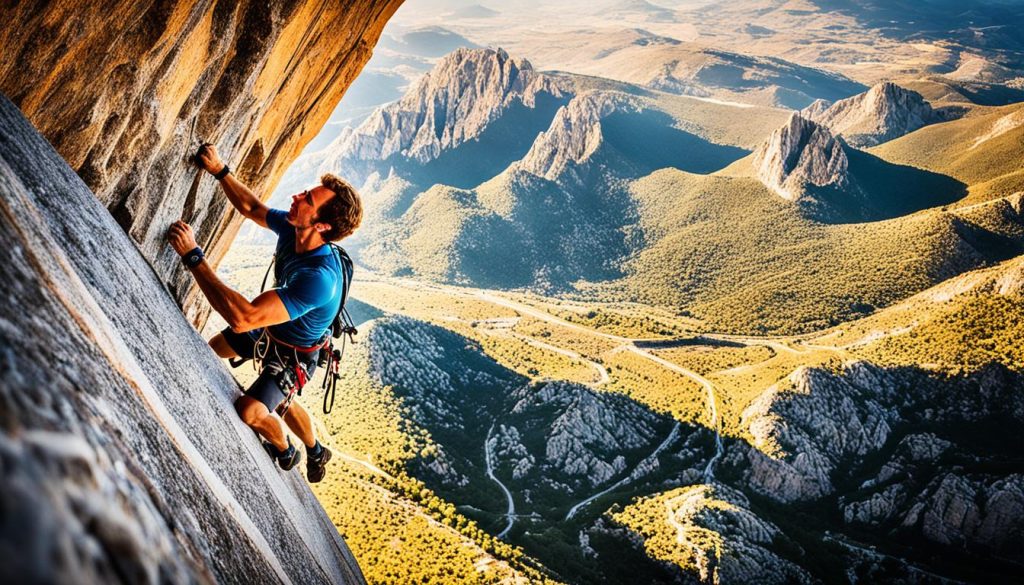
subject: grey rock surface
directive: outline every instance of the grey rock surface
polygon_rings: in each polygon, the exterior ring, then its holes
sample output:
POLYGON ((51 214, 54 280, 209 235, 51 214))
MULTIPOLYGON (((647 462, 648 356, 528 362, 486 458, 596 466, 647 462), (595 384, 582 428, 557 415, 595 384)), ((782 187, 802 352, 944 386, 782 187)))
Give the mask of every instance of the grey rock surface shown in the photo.
POLYGON ((286 474, 277 469, 231 407, 238 385, 185 318, 151 266, 96 197, 10 101, 0 98, 0 240, 9 257, 0 266, 4 286, 0 325, 0 479, 0 581, 69 583, 150 582, 224 582, 363 583, 361 572, 348 549, 297 470, 286 474))
POLYGON ((588 486, 597 486, 624 472, 628 466, 620 453, 649 446, 652 450, 658 441, 655 428, 659 421, 657 416, 636 404, 613 400, 577 384, 562 382, 548 382, 538 389, 524 388, 516 393, 517 400, 510 414, 531 417, 541 412, 554 410, 556 415, 544 430, 544 454, 536 453, 536 459, 544 461, 540 474, 585 479, 588 486))
POLYGON ((530 150, 522 160, 515 163, 514 168, 553 181, 571 185, 585 183, 588 161, 601 146, 604 140, 601 124, 603 118, 614 112, 638 112, 641 108, 637 100, 622 94, 598 91, 579 94, 558 111, 548 130, 540 134, 530 150))
POLYGON ((849 184, 848 169, 849 162, 841 144, 826 127, 805 118, 795 113, 786 124, 774 131, 764 143, 754 152, 753 163, 759 179, 779 196, 790 201, 800 200, 806 195, 809 187, 828 187, 843 188, 849 184))
POLYGON ((557 95, 561 93, 550 77, 537 73, 528 60, 510 57, 503 49, 458 49, 445 57, 399 100, 375 111, 367 120, 352 132, 344 134, 324 151, 329 152, 322 169, 343 165, 354 172, 353 179, 360 183, 365 177, 360 172, 359 161, 383 161, 396 156, 422 164, 436 159, 443 153, 479 137, 484 130, 514 104, 533 108, 539 92, 557 95))
POLYGON ((858 147, 870 147, 889 141, 914 131, 931 123, 941 121, 941 117, 919 93, 905 89, 891 82, 884 82, 876 85, 866 92, 836 102, 830 105, 822 100, 818 100, 800 112, 801 116, 827 127, 837 136, 841 136, 850 145, 858 147))

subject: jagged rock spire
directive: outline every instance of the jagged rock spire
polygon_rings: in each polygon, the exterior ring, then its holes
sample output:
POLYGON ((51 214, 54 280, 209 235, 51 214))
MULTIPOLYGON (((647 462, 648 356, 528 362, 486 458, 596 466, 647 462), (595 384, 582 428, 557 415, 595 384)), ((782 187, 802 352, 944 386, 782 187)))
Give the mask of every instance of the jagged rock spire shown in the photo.
POLYGON ((841 144, 827 128, 794 113, 786 124, 773 132, 766 142, 755 151, 753 161, 759 179, 781 197, 790 201, 797 201, 806 194, 808 187, 844 187, 849 183, 848 172, 848 160, 841 144))

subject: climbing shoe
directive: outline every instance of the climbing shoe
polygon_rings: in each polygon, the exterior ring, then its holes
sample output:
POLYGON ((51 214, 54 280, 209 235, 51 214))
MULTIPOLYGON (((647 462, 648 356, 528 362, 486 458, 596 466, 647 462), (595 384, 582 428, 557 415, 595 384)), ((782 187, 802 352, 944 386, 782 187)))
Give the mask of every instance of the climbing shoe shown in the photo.
POLYGON ((310 451, 307 458, 307 482, 314 483, 320 482, 324 477, 326 472, 326 466, 332 455, 330 450, 318 443, 319 453, 314 454, 314 451, 310 451))
POLYGON ((287 471, 295 467, 301 461, 302 455, 301 451, 295 448, 291 443, 290 438, 288 440, 288 447, 285 451, 280 451, 271 443, 267 441, 262 441, 263 446, 266 451, 272 458, 276 460, 281 469, 287 471))

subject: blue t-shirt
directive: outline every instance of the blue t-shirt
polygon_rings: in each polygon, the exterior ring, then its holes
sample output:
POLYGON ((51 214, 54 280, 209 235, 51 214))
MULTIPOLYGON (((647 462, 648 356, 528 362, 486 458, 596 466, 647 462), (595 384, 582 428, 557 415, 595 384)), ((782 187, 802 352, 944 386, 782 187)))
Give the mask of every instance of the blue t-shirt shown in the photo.
POLYGON ((338 311, 342 299, 344 283, 339 262, 330 245, 324 245, 306 253, 296 254, 294 227, 287 222, 287 212, 279 209, 269 209, 266 219, 268 227, 278 235, 274 268, 275 290, 288 311, 290 321, 269 327, 271 335, 282 342, 303 347, 310 347, 322 339, 338 311))

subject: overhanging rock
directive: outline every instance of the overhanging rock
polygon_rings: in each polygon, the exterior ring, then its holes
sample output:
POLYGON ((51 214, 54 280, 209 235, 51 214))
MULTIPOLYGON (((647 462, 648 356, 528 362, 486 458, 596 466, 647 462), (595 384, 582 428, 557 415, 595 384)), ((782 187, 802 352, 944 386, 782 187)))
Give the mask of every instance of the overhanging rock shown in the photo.
POLYGON ((204 322, 209 309, 197 288, 177 269, 177 258, 162 244, 163 225, 180 218, 192 224, 209 260, 216 265, 242 224, 214 182, 185 160, 199 138, 215 143, 238 177, 264 198, 269 197, 284 171, 323 127, 340 98, 367 62, 384 26, 403 0, 167 0, 155 1, 55 0, 47 2, 4 2, 0 30, 0 92, 10 98, 102 201, 183 303, 187 314, 197 323, 204 322))
POLYGON ((279 472, 231 408, 237 384, 188 322, 147 261, 93 193, 7 99, 0 96, 0 244, 6 257, 0 264, 3 295, 0 322, 0 582, 219 582, 364 583, 363 577, 351 553, 297 471, 279 472))

